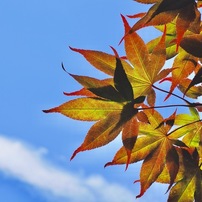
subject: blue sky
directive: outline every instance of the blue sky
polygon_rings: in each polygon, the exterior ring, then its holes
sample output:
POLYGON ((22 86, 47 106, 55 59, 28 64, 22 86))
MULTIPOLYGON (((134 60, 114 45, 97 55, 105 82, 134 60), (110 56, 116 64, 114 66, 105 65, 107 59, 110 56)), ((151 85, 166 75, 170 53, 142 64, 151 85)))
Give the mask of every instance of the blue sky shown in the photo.
MULTIPOLYGON (((124 54, 122 46, 117 45, 123 35, 123 27, 119 13, 130 14, 146 11, 146 7, 138 4, 131 0, 120 1, 98 0, 76 0, 72 1, 62 0, 36 0, 32 1, 22 0, 0 0, 0 50, 1 54, 0 65, 0 90, 1 94, 0 115, 0 201, 11 202, 64 202, 126 202, 135 201, 135 196, 139 194, 139 183, 134 185, 133 181, 139 179, 139 164, 129 166, 127 173, 124 166, 115 166, 104 169, 104 164, 112 160, 113 156, 121 145, 120 139, 105 147, 96 150, 80 153, 72 162, 68 161, 73 152, 82 142, 91 124, 75 121, 58 114, 44 114, 41 110, 56 106, 70 99, 63 95, 63 91, 69 92, 79 89, 79 85, 62 70, 60 62, 63 62, 67 70, 72 73, 104 77, 104 75, 91 67, 80 55, 71 51, 68 46, 78 48, 99 50, 111 53, 109 46, 115 47, 120 54, 124 54)), ((141 198, 136 201, 143 202, 152 198, 152 201, 163 201, 167 197, 164 193, 167 187, 155 185, 141 198)), ((151 31, 149 37, 153 37, 151 31)), ((148 40, 147 35, 143 37, 148 40)))

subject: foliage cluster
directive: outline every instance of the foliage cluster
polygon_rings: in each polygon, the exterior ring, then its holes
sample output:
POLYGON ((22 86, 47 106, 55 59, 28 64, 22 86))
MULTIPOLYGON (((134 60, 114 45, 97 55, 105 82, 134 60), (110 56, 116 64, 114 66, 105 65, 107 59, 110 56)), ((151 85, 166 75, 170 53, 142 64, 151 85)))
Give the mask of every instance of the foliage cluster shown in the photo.
POLYGON ((202 58, 202 43, 200 6, 202 1, 188 0, 135 0, 140 3, 151 4, 150 8, 147 12, 126 16, 130 18, 141 18, 131 27, 123 15, 122 18, 125 30, 125 34, 121 41, 124 45, 126 56, 120 57, 116 50, 112 47, 113 55, 99 51, 70 48, 75 52, 80 53, 91 65, 110 76, 106 79, 101 80, 91 77, 68 74, 84 87, 80 90, 65 94, 69 96, 78 96, 80 97, 43 112, 57 112, 73 119, 84 121, 95 121, 94 125, 89 130, 83 143, 72 155, 71 160, 79 152, 96 148, 103 146, 114 140, 118 135, 122 136, 123 145, 116 153, 113 160, 104 166, 125 164, 127 169, 128 165, 142 160, 140 179, 141 190, 137 197, 141 197, 154 182, 168 183, 168 202, 184 201, 189 202, 202 202, 202 120, 199 114, 202 104, 196 101, 202 94, 202 58), (161 31, 162 35, 152 40, 146 44, 136 31, 148 26, 152 26, 161 31), (160 106, 156 105, 156 95, 159 90, 165 93, 165 101, 173 96, 180 101, 171 105, 165 104, 160 106), (157 110, 161 108, 173 110, 169 117, 165 117, 157 110), (178 113, 178 107, 185 107, 189 108, 190 113, 178 113), (173 57, 173 63, 171 68, 165 68, 165 62, 173 57), (161 83, 166 81, 171 85, 169 90, 162 89, 161 83), (175 95, 174 90, 178 88, 180 93, 175 95))

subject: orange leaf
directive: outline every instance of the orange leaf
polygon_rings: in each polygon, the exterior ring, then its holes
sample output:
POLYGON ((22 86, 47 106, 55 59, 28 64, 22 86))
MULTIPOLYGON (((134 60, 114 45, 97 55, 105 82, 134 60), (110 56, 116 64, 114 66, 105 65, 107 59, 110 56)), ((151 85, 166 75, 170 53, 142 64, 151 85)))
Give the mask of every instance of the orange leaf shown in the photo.
POLYGON ((138 135, 139 129, 139 125, 137 121, 136 117, 133 118, 125 124, 122 132, 122 141, 127 153, 128 157, 128 159, 126 165, 126 171, 130 162, 131 154, 131 153, 133 149, 138 135))
POLYGON ((149 105, 150 106, 154 106, 155 104, 156 97, 156 93, 155 93, 154 89, 151 89, 149 93, 148 92, 147 101, 149 105))
POLYGON ((127 33, 130 29, 130 27, 128 23, 124 17, 122 15, 123 23, 124 21, 125 33, 125 38, 124 36, 126 54, 129 61, 133 66, 134 68, 133 74, 129 79, 131 83, 134 90, 134 96, 136 97, 144 95, 147 95, 151 90, 152 84, 158 80, 156 78, 161 79, 159 72, 162 68, 164 64, 166 59, 165 52, 165 40, 166 28, 164 31, 163 35, 157 45, 154 49, 151 55, 150 55, 144 42, 139 35, 135 32, 131 34, 127 34, 127 33))
POLYGON ((149 123, 149 121, 147 115, 143 112, 145 111, 142 111, 138 112, 138 114, 136 116, 139 121, 145 123, 149 123))
POLYGON ((72 160, 76 155, 76 154, 82 151, 89 150, 106 145, 107 144, 116 138, 119 133, 121 132, 122 126, 123 125, 119 125, 117 128, 117 120, 119 120, 121 115, 120 112, 111 112, 106 118, 101 120, 97 122, 91 127, 86 136, 84 141, 80 147, 74 152, 71 158, 72 160))
POLYGON ((141 190, 139 195, 135 197, 140 198, 145 192, 157 179, 159 175, 160 175, 164 168, 167 154, 171 147, 171 142, 165 138, 156 148, 156 149, 151 152, 150 153, 145 159, 141 168, 140 176, 141 190))
POLYGON ((150 26, 160 25, 169 23, 170 22, 177 16, 176 28, 177 32, 177 49, 178 47, 180 42, 185 32, 189 27, 192 21, 193 22, 197 16, 197 9, 195 3, 195 1, 191 0, 177 0, 179 1, 173 0, 161 0, 163 1, 159 1, 150 8, 146 15, 139 20, 132 28, 129 32, 130 33, 131 33, 143 27, 150 26))
POLYGON ((84 88, 81 89, 77 91, 71 92, 70 93, 64 92, 64 95, 69 96, 84 96, 93 97, 97 97, 97 96, 88 90, 84 88))
MULTIPOLYGON (((182 82, 183 82, 183 79, 189 76, 194 70, 197 65, 197 58, 194 57, 182 50, 175 59, 173 64, 172 79, 172 84, 170 88, 170 93, 172 93, 175 88, 182 82)), ((166 100, 169 96, 170 97, 171 94, 167 94, 169 95, 166 97, 166 100)))
MULTIPOLYGON (((131 163, 137 162, 142 160, 148 156, 151 151, 156 148, 161 140, 159 140, 159 137, 153 137, 146 136, 142 137, 138 137, 133 150, 132 151, 131 155, 130 162, 131 163)), ((115 155, 113 160, 105 165, 105 167, 108 166, 113 165, 126 164, 128 161, 128 156, 125 147, 123 146, 115 155)))
POLYGON ((177 50, 179 46, 184 34, 189 27, 191 23, 192 22, 193 22, 196 17, 196 13, 195 12, 196 8, 194 4, 189 0, 185 0, 183 1, 191 2, 185 6, 186 7, 181 8, 181 12, 179 14, 177 18, 176 24, 177 38, 177 42, 176 40, 177 46, 177 50))
MULTIPOLYGON (((91 64, 96 68, 101 71, 109 75, 113 76, 116 66, 116 57, 113 55, 108 54, 100 51, 87 50, 72 48, 70 46, 70 49, 83 55, 87 61, 91 64)), ((131 66, 123 60, 122 60, 125 71, 131 71, 131 66)))

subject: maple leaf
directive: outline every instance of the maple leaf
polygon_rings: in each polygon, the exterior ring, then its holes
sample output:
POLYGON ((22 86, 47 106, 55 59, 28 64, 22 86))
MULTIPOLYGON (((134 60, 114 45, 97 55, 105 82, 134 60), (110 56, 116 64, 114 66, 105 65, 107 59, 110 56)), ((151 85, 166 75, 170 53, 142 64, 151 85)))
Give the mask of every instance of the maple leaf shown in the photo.
POLYGON ((181 50, 179 54, 176 57, 173 63, 173 67, 172 76, 170 79, 172 83, 171 84, 170 90, 170 94, 167 95, 165 99, 168 99, 173 91, 179 84, 183 83, 183 80, 189 76, 194 70, 197 67, 198 63, 198 59, 197 58, 182 50, 181 50))
POLYGON ((57 112, 62 114, 73 119, 85 121, 97 121, 104 118, 112 112, 115 111, 121 111, 123 108, 123 104, 117 102, 111 101, 109 101, 102 99, 87 97, 89 98, 80 98, 72 100, 69 101, 57 107, 52 108, 48 110, 43 110, 44 112, 49 113, 57 112))
POLYGON ((194 99, 202 95, 202 88, 201 84, 202 72, 201 64, 202 60, 202 54, 201 15, 198 9, 201 5, 201 1, 189 0, 134 0, 137 2, 148 4, 153 4, 147 13, 139 13, 127 17, 134 18, 140 18, 134 26, 130 26, 123 15, 122 18, 125 30, 123 39, 126 56, 120 57, 114 48, 112 48, 114 54, 110 54, 99 51, 78 49, 70 47, 74 52, 80 53, 92 66, 110 76, 111 77, 101 80, 93 77, 68 74, 74 79, 83 87, 81 89, 73 92, 63 93, 68 96, 80 96, 59 106, 43 111, 49 113, 57 112, 71 118, 83 121, 93 121, 95 122, 89 130, 82 144, 73 152, 72 159, 80 152, 97 148, 106 145, 115 139, 118 135, 122 136, 122 146, 115 155, 112 161, 106 164, 105 166, 124 164, 126 171, 130 164, 141 161, 140 180, 136 180, 141 184, 140 192, 137 197, 141 197, 154 182, 166 183, 170 192, 168 199, 169 202, 182 201, 191 201, 202 202, 202 173, 201 169, 202 163, 202 121, 199 114, 202 110, 202 103, 192 102, 187 100, 182 96, 172 93, 177 86, 183 94, 194 99), (147 26, 155 26, 162 34, 146 44, 135 31, 147 26), (186 102, 186 104, 176 104, 156 106, 156 90, 159 90, 167 94, 166 99, 171 95, 186 102), (157 110, 158 108, 189 107, 190 113, 177 114, 177 108, 169 117, 164 118, 157 110), (169 91, 162 89, 153 84, 159 81, 171 81, 171 86, 169 91), (168 69, 164 69, 165 61, 175 56, 172 67, 168 69), (189 76, 195 73, 192 80, 189 76))
MULTIPOLYGON (((141 96, 134 99, 132 86, 125 71, 120 58, 116 54, 115 59, 115 65, 108 61, 112 61, 114 57, 107 55, 107 63, 104 59, 102 52, 101 56, 96 52, 83 51, 79 50, 81 52, 87 57, 89 61, 95 64, 99 68, 103 71, 110 73, 113 71, 114 75, 114 79, 108 79, 100 80, 90 77, 70 74, 75 80, 81 84, 84 88, 79 91, 72 93, 77 95, 81 94, 87 96, 84 98, 79 98, 72 100, 57 107, 43 111, 47 113, 52 112, 58 112, 71 118, 80 120, 91 121, 97 121, 89 130, 84 141, 78 149, 76 149, 71 158, 72 160, 78 152, 92 149, 106 145, 117 137, 123 128, 128 128, 135 123, 138 132, 138 122, 129 121, 139 112, 135 107, 134 109, 134 104, 138 105, 144 102, 145 97, 141 96), (97 61, 102 57, 103 59, 101 63, 106 65, 104 66, 100 67, 100 63, 97 61), (88 93, 90 92, 96 96, 94 97, 88 97, 88 93), (93 62, 91 60, 93 57, 93 62)), ((128 162, 130 159, 130 152, 135 142, 135 138, 132 138, 138 133, 129 133, 124 130, 123 135, 123 144, 126 148, 128 152, 128 162), (132 141, 130 144, 128 140, 132 141)))
POLYGON ((185 201, 190 202, 194 201, 199 202, 202 200, 202 186, 201 182, 202 178, 202 172, 199 166, 198 158, 199 158, 198 154, 196 150, 192 153, 188 150, 186 150, 182 149, 183 161, 185 170, 183 179, 179 181, 172 187, 169 195, 168 202, 174 202, 176 201, 183 202, 185 201))
MULTIPOLYGON (((113 76, 114 76, 114 72, 116 67, 116 57, 113 55, 109 54, 99 51, 90 50, 78 49, 70 47, 70 49, 83 55, 87 61, 97 69, 103 72, 108 75, 113 76)), ((127 75, 133 74, 132 73, 132 68, 125 60, 121 59, 120 58, 123 67, 127 75)))
MULTIPOLYGON (((184 34, 183 38, 181 40, 179 45, 186 51, 194 56, 199 57, 201 53, 200 48, 201 39, 200 30, 201 15, 199 11, 197 9, 196 12, 196 17, 194 21, 192 22, 187 30, 184 34), (198 44, 200 46, 197 46, 197 42, 198 44)), ((166 24, 167 29, 166 34, 165 40, 166 50, 166 58, 167 60, 177 55, 178 52, 176 50, 177 46, 176 45, 176 40, 175 40, 177 36, 176 27, 176 23, 177 19, 176 18, 171 22, 166 24)), ((158 38, 154 39, 147 43, 147 47, 150 53, 151 53, 153 49, 158 43, 161 37, 156 37, 158 38)), ((164 25, 155 26, 156 29, 162 32, 164 31, 164 25)))
POLYGON ((192 22, 194 21, 197 16, 197 8, 196 4, 194 0, 177 0, 179 1, 173 0, 164 0, 160 1, 157 1, 149 10, 146 15, 141 18, 131 29, 127 34, 133 33, 135 31, 141 28, 148 26, 152 26, 166 24, 170 22, 176 18, 177 16, 176 25, 177 38, 176 41, 177 45, 177 49, 184 34, 189 27, 192 22))
MULTIPOLYGON (((141 168, 140 177, 141 189, 140 194, 136 197, 141 197, 150 186, 156 181, 166 165, 169 173, 170 178, 169 187, 170 188, 174 182, 178 172, 179 166, 179 160, 177 152, 173 143, 175 139, 168 137, 168 132, 172 126, 169 124, 159 126, 164 120, 162 116, 155 110, 149 109, 149 107, 143 104, 145 111, 144 109, 144 113, 148 116, 149 123, 143 122, 139 123, 139 134, 134 147, 131 153, 130 164, 139 161, 144 160, 141 168)), ((105 165, 105 166, 121 164, 124 164, 128 162, 128 156, 123 146, 116 154, 113 160, 105 165)), ((167 119, 168 120, 174 119, 175 113, 167 119)))
MULTIPOLYGON (((134 95, 137 96, 147 95, 151 97, 147 99, 149 99, 151 103, 155 104, 155 100, 154 91, 152 91, 152 85, 156 82, 163 78, 167 75, 173 70, 171 69, 162 69, 164 65, 166 60, 165 43, 165 38, 166 28, 165 31, 163 35, 157 45, 153 50, 151 54, 149 54, 148 50, 144 42, 135 31, 132 34, 124 36, 125 48, 127 58, 132 65, 134 69, 132 77, 129 77, 132 86, 134 90, 134 95)), ((122 16, 125 28, 125 33, 126 33, 131 29, 128 23, 124 17, 122 16)))
MULTIPOLYGON (((167 33, 166 34, 165 40, 166 50, 166 60, 170 59, 177 55, 176 48, 176 44, 175 41, 174 43, 175 35, 171 35, 167 33)), ((152 53, 153 50, 156 46, 161 38, 161 37, 162 36, 158 37, 157 38, 150 41, 146 44, 148 49, 149 53, 152 53)))

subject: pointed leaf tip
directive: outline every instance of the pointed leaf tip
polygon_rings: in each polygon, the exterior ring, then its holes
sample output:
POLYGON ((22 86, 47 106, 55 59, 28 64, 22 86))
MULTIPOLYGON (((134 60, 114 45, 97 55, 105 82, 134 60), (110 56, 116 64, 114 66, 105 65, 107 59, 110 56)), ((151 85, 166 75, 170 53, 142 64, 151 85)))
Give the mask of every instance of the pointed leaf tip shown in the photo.
POLYGON ((140 182, 140 180, 135 180, 133 183, 135 184, 136 183, 140 182))
POLYGON ((131 155, 132 151, 127 149, 127 160, 125 170, 126 172, 130 163, 131 155))
POLYGON ((46 110, 41 110, 45 113, 50 113, 57 112, 57 108, 53 108, 46 110))
POLYGON ((74 48, 70 46, 69 47, 73 52, 75 48, 74 48))
POLYGON ((126 19, 122 14, 121 17, 124 24, 125 32, 124 36, 122 38, 119 43, 119 45, 120 45, 127 35, 128 35, 131 28, 128 23, 126 19))
POLYGON ((115 164, 113 162, 109 162, 105 164, 104 167, 105 168, 109 166, 111 166, 115 164))
POLYGON ((119 57, 118 53, 114 47, 110 46, 110 47, 114 53, 115 57, 118 58, 119 58, 119 57))
POLYGON ((116 66, 114 74, 114 84, 116 89, 122 96, 125 100, 129 101, 133 100, 134 95, 133 94, 133 89, 131 84, 123 67, 121 60, 118 58, 116 58, 116 66))
POLYGON ((82 151, 82 147, 80 145, 80 147, 76 149, 70 159, 70 161, 74 159, 74 158, 78 153, 82 151))
POLYGON ((65 67, 64 66, 63 62, 61 62, 61 66, 64 71, 67 72, 65 67))
POLYGON ((42 112, 47 113, 48 113, 48 110, 42 110, 42 112))

